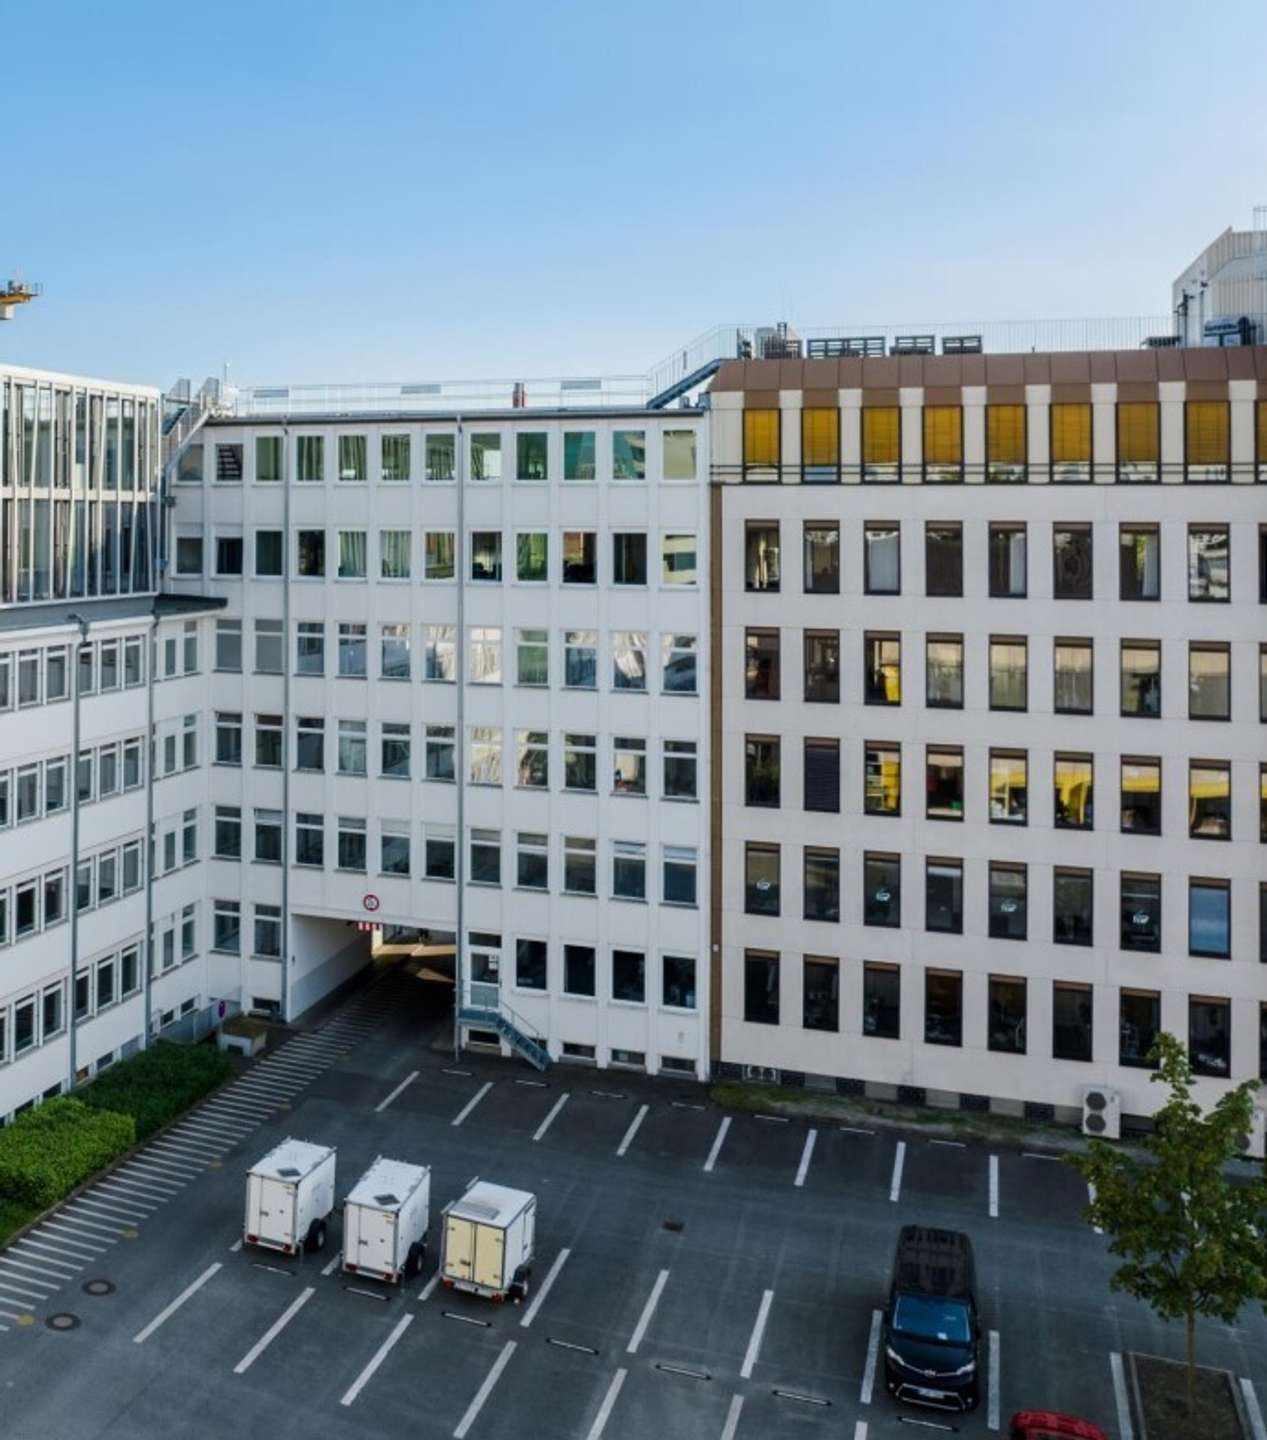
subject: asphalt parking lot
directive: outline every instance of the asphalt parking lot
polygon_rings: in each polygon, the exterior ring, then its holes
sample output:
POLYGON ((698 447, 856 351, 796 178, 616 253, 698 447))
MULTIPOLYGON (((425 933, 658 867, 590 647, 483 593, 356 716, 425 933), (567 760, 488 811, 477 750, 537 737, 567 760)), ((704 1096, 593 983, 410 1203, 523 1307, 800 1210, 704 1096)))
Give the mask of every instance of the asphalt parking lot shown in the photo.
MULTIPOLYGON (((921 1432, 994 1435, 1017 1408, 1070 1409, 1131 1440, 1118 1356, 1129 1349, 1179 1357, 1183 1335, 1109 1289, 1105 1242, 1081 1218, 1087 1191, 1073 1171, 1044 1155, 717 1110, 695 1086, 557 1066, 544 1081, 518 1064, 435 1053, 426 987, 398 970, 256 1064, 240 1079, 0 1257, 0 1432, 9 1440, 166 1440, 173 1436, 353 1437, 403 1433, 427 1437, 594 1440, 745 1440, 774 1435, 876 1440, 921 1432), (326 1253, 293 1260, 240 1247, 244 1176, 249 1165, 286 1134, 337 1146, 339 1195, 379 1153, 430 1165, 434 1242, 440 1209, 476 1176, 537 1192, 538 1226, 532 1288, 524 1306, 501 1306, 438 1288, 433 1243, 422 1278, 398 1292, 341 1275, 337 1217, 326 1253), (987 1363, 981 1408, 967 1418, 897 1407, 884 1392, 878 1326, 898 1227, 913 1220, 968 1230, 976 1245, 987 1363)), ((1229 1368, 1258 1403, 1267 1403, 1267 1319, 1246 1309, 1239 1327, 1203 1326, 1202 1359, 1229 1368)))

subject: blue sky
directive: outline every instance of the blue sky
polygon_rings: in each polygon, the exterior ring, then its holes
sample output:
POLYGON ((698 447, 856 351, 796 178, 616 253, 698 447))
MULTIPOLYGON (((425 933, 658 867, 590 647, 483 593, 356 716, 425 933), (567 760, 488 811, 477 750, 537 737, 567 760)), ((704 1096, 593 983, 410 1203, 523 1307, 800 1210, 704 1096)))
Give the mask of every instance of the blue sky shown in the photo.
POLYGON ((66 3, 44 7, 6 63, 0 106, 7 175, 0 229, 0 279, 17 271, 44 284, 45 296, 0 330, 0 359, 157 383, 230 369, 240 382, 538 376, 639 371, 716 322, 871 323, 1164 313, 1173 276, 1225 225, 1249 226, 1254 203, 1267 204, 1267 90, 1252 81, 1267 50, 1267 8, 1260 1, 1061 3, 889 0, 879 3, 425 3, 223 3, 208 7, 66 3))

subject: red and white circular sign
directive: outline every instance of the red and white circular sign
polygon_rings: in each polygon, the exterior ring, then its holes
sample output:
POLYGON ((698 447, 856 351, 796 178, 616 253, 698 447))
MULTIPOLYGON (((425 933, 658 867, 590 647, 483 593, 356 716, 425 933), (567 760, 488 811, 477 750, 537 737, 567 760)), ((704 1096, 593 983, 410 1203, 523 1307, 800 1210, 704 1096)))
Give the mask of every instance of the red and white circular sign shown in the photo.
POLYGON ((372 893, 368 893, 363 898, 363 908, 368 912, 376 912, 380 907, 381 902, 378 896, 372 893))

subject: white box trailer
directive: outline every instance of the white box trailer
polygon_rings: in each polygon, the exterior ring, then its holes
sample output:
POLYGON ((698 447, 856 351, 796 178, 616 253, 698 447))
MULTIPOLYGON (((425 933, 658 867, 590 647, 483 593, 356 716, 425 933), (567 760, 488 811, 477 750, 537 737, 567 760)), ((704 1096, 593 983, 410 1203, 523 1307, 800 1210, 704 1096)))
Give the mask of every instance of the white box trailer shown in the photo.
POLYGON ((534 1194, 475 1180, 462 1198, 445 1207, 441 1277, 444 1287, 468 1291, 501 1301, 509 1298, 517 1303, 527 1296, 535 1236, 536 1198, 534 1194))
POLYGON ((416 1276, 422 1268, 429 1226, 430 1172, 427 1168, 378 1156, 346 1197, 343 1212, 343 1270, 347 1273, 392 1282, 416 1276))
POLYGON ((334 1149, 288 1137, 252 1167, 247 1176, 244 1240, 248 1243, 294 1255, 305 1249, 315 1252, 325 1248, 328 1221, 334 1207, 336 1153, 334 1149))

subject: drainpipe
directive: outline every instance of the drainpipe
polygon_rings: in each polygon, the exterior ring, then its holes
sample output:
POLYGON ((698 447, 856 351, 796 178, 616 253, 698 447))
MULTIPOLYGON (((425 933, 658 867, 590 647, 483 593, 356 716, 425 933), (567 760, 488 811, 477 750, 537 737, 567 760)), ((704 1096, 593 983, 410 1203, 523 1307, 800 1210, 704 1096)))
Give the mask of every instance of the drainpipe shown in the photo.
POLYGON ((459 1015, 462 1004, 465 898, 465 717, 466 664, 465 659, 465 493, 463 420, 460 414, 456 418, 456 473, 458 493, 455 565, 457 580, 457 609, 455 650, 456 684, 455 778, 457 787, 457 829, 455 850, 456 924, 454 959, 455 972, 453 1050, 455 1060, 459 1058, 461 1029, 459 1015))
POLYGON ((290 968, 293 962, 289 947, 290 832, 291 828, 289 742, 291 722, 290 621, 291 597, 291 536, 290 529, 291 487, 289 460, 289 424, 283 424, 283 618, 282 783, 282 810, 283 820, 281 841, 282 887, 281 903, 282 1019, 287 1024, 290 1020, 289 1008, 291 995, 290 968))
POLYGON ((72 735, 72 752, 70 769, 71 797, 71 834, 69 944, 68 1043, 68 1093, 75 1089, 77 1070, 76 994, 78 950, 78 887, 77 880, 79 863, 80 809, 78 774, 81 729, 80 650, 88 641, 89 623, 77 612, 69 615, 68 619, 78 625, 80 642, 73 646, 72 735))
POLYGON ((152 1021, 152 977, 154 965, 154 825, 154 714, 155 672, 157 664, 157 638, 159 618, 156 610, 152 616, 147 648, 146 727, 146 740, 143 754, 146 771, 146 813, 144 854, 145 872, 145 940, 143 948, 143 997, 144 1021, 141 1049, 149 1049, 152 1021))

